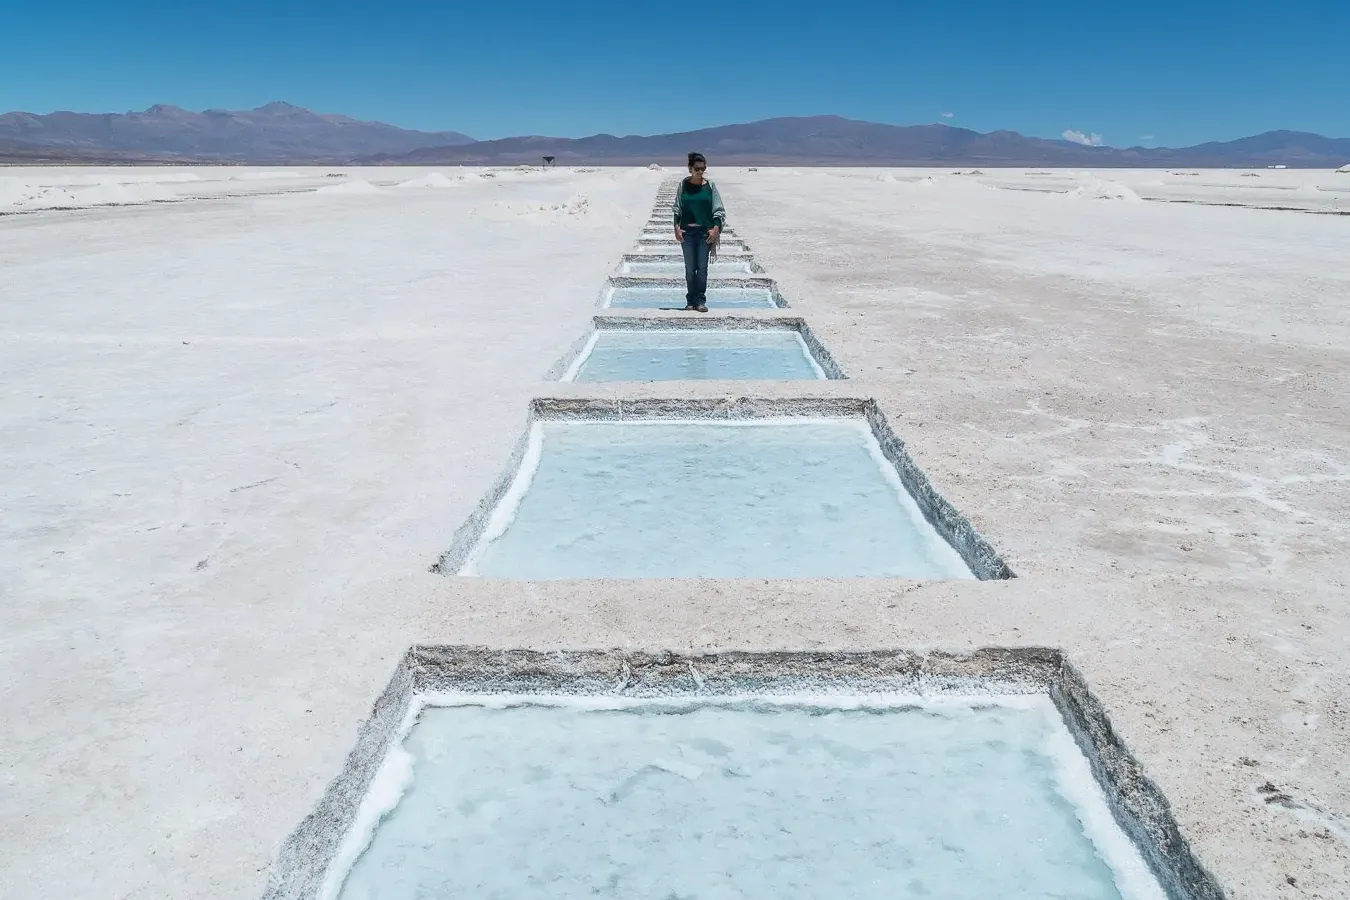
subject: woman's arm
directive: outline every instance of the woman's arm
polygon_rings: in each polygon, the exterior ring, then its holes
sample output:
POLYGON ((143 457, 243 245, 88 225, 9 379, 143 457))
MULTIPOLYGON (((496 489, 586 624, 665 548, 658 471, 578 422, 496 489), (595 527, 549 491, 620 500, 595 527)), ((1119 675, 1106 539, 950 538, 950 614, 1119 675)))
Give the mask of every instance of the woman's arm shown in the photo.
POLYGON ((712 214, 714 222, 719 229, 725 228, 726 213, 719 190, 713 182, 709 181, 709 185, 712 192, 712 199, 713 205, 712 214))
POLYGON ((672 202, 671 210, 673 219, 673 224, 676 229, 680 228, 681 210, 681 197, 684 185, 682 180, 678 187, 672 202))

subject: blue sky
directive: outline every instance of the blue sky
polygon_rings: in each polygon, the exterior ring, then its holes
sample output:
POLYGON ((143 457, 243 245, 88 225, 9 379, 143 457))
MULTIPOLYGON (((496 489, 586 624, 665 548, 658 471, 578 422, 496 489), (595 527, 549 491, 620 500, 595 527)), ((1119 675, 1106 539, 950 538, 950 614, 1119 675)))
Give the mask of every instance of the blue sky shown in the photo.
POLYGON ((0 65, 0 110, 120 112, 162 102, 190 108, 250 108, 274 100, 425 130, 459 130, 481 139, 521 134, 658 133, 785 115, 833 114, 900 125, 940 121, 984 131, 1004 128, 1052 138, 1071 130, 1113 145, 1184 145, 1286 128, 1350 138, 1350 20, 1342 0, 1299 0, 1298 4, 1181 0, 1104 5, 1090 2, 906 2, 716 0, 706 4, 514 0, 491 2, 298 3, 293 0, 242 0, 227 4, 71 0, 65 3, 15 3, 6 13, 0 65))

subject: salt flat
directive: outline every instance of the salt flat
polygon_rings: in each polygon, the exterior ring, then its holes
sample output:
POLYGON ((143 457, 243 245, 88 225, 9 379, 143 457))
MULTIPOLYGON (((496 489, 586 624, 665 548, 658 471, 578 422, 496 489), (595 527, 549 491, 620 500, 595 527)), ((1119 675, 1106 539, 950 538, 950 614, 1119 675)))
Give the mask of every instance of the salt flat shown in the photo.
MULTIPOLYGON (((6 452, 0 483, 0 672, 6 728, 0 736, 0 895, 18 897, 256 897, 275 844, 313 807, 403 650, 414 642, 661 649, 1058 646, 1081 668, 1127 742, 1171 800, 1185 833, 1234 898, 1341 897, 1350 892, 1350 681, 1345 568, 1350 538, 1350 217, 1138 200, 1132 196, 1254 205, 1284 184, 1322 213, 1343 207, 1350 176, 1327 173, 1055 173, 766 169, 716 172, 734 227, 854 381, 755 385, 707 382, 681 388, 690 396, 873 396, 940 490, 1004 552, 1021 577, 1009 582, 766 580, 516 583, 437 576, 426 571, 507 460, 531 396, 669 396, 670 385, 545 384, 543 374, 583 332, 605 276, 635 241, 662 173, 634 170, 535 173, 380 170, 301 172, 292 194, 256 189, 266 177, 226 184, 210 199, 0 216, 0 440, 6 452)), ((30 185, 78 171, 3 172, 30 185)))

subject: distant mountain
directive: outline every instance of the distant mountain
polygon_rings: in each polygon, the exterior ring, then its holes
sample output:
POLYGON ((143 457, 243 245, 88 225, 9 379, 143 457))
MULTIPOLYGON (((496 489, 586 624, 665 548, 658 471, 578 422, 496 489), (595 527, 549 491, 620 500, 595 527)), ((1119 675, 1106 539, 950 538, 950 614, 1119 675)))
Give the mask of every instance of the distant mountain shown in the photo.
POLYGON ((1290 131, 1276 131, 1228 142, 1213 142, 1180 149, 1092 147, 1066 141, 1028 137, 1012 131, 979 132, 943 124, 898 126, 827 116, 779 118, 654 136, 601 134, 577 139, 529 136, 477 142, 457 132, 426 133, 334 115, 319 114, 282 102, 246 111, 207 110, 199 114, 163 104, 127 114, 0 114, 0 161, 105 162, 235 162, 261 164, 340 163, 408 165, 493 165, 536 162, 549 155, 561 164, 644 165, 653 162, 679 164, 689 150, 701 150, 719 164, 1128 167, 1232 167, 1276 165, 1334 168, 1350 162, 1350 140, 1290 131))
POLYGON ((36 165, 69 164, 98 165, 102 164, 119 165, 162 165, 183 164, 183 160, 168 156, 151 156, 141 153, 131 152, 90 150, 51 146, 0 138, 0 164, 36 165))
POLYGON ((471 143, 450 147, 426 147, 399 154, 374 154, 360 161, 372 164, 485 164, 534 163, 547 154, 564 164, 639 164, 678 161, 690 150, 700 150, 722 164, 949 165, 1125 167, 1182 166, 1224 167, 1283 164, 1293 167, 1336 167, 1350 160, 1350 139, 1335 139, 1295 132, 1275 132, 1226 143, 1211 143, 1183 149, 1090 147, 1067 141, 1032 138, 1008 130, 985 133, 943 125, 898 126, 857 121, 834 116, 779 118, 664 135, 619 137, 605 134, 576 139, 529 136, 471 143))
MULTIPOLYGON (((381 123, 359 121, 344 116, 320 114, 286 103, 276 102, 248 111, 209 110, 199 113, 160 104, 143 111, 120 114, 93 114, 58 112, 44 115, 16 112, 0 115, 0 139, 71 154, 71 158, 95 158, 116 161, 136 156, 183 161, 220 161, 262 163, 344 162, 373 154, 401 154, 425 147, 449 147, 473 142, 471 137, 455 132, 420 133, 381 123)), ((9 156, 0 145, 0 160, 9 156)))

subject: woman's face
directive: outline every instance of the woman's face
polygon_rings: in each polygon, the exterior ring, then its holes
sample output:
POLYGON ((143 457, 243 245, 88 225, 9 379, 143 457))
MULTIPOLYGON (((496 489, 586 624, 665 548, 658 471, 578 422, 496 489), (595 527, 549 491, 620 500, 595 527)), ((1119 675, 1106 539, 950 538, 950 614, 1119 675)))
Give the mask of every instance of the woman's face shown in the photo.
POLYGON ((700 160, 690 164, 689 169, 690 173, 697 179, 702 179, 707 169, 707 165, 706 161, 700 160))

